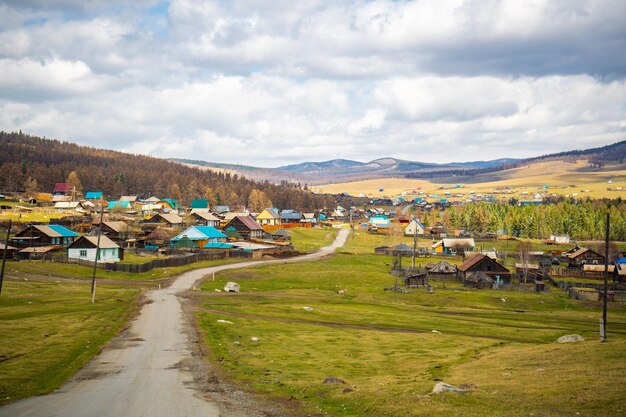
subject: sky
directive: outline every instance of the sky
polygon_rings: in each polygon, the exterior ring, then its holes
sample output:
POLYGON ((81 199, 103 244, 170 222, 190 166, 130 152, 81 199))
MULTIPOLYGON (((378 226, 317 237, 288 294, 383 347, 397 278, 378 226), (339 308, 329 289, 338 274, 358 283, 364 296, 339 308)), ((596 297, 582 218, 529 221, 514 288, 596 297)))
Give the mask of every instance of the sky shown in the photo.
POLYGON ((252 0, 241 1, 157 0, 0 0, 0 130, 22 132, 96 147, 170 158, 182 158, 268 167, 339 158, 367 161, 383 157, 429 162, 467 161, 536 156, 553 152, 601 146, 626 139, 626 0, 474 0, 348 1, 252 0))

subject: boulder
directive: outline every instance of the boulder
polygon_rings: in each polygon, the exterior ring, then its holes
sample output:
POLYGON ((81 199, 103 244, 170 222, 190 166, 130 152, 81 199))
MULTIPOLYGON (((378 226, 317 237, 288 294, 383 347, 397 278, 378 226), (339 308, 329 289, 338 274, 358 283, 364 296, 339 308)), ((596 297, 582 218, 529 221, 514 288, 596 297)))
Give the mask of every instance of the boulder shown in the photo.
POLYGON ((224 291, 227 292, 239 292, 240 290, 240 285, 234 282, 227 282, 224 287, 224 291))
POLYGON ((439 394, 447 392, 451 392, 459 394, 466 394, 466 391, 462 389, 449 384, 444 382, 439 382, 434 386, 433 391, 434 394, 439 394))
POLYGON ((343 380, 339 378, 333 377, 328 377, 324 380, 324 384, 336 383, 341 384, 345 384, 347 383, 343 380))
POLYGON ((573 335, 568 335, 562 336, 557 339, 557 343, 569 343, 582 342, 585 340, 582 336, 575 334, 571 334, 573 335))

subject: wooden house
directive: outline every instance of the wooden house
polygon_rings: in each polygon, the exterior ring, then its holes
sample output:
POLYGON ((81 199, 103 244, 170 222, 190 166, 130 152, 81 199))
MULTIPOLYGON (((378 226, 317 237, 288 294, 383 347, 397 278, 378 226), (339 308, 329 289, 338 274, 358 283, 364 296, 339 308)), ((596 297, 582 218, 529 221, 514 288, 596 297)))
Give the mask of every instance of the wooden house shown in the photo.
POLYGON ((428 272, 429 278, 436 278, 446 280, 455 280, 457 273, 457 266, 446 261, 443 260, 428 268, 428 272))
POLYGON ((33 247, 52 246, 57 245, 63 247, 69 247, 79 235, 71 230, 59 225, 31 225, 15 235, 10 241, 18 248, 33 247))
POLYGON ((74 259, 87 260, 93 262, 97 259, 98 262, 118 262, 123 260, 123 249, 116 243, 104 235, 100 235, 99 250, 97 250, 98 236, 90 236, 84 235, 77 239, 67 250, 67 255, 68 259, 74 259))
POLYGON ((131 230, 128 224, 122 221, 102 221, 102 233, 110 239, 116 243, 121 246, 125 246, 126 240, 131 237, 131 230))
POLYGON ((419 220, 415 218, 413 218, 413 219, 409 221, 404 230, 405 237, 406 236, 414 236, 415 234, 419 235, 423 235, 425 232, 425 228, 419 220))
POLYGON ((586 264, 596 265, 600 265, 604 264, 605 260, 604 256, 588 248, 581 248, 576 251, 568 254, 567 253, 568 265, 571 268, 582 268, 586 264))
POLYGON ((264 231, 262 227, 250 216, 236 216, 227 223, 224 228, 234 228, 240 235, 246 239, 260 239, 263 237, 264 231))
POLYGON ((162 207, 165 212, 172 212, 177 213, 180 208, 181 208, 180 205, 177 200, 166 198, 159 200, 158 204, 161 204, 162 207))
POLYGON ((53 196, 59 195, 64 196, 70 196, 72 192, 72 187, 69 183, 63 182, 59 182, 61 183, 56 183, 54 187, 52 192, 53 196))
POLYGON ((282 210, 280 214, 280 220, 281 224, 293 224, 300 223, 303 217, 302 213, 292 210, 282 210))
POLYGON ((191 213, 206 213, 210 212, 209 201, 206 199, 193 199, 191 205, 191 213))
POLYGON ((458 268, 457 276, 465 282, 468 273, 473 272, 482 272, 494 280, 498 284, 502 284, 507 285, 511 283, 511 272, 505 267, 500 264, 495 260, 484 254, 477 253, 473 255, 464 262, 458 268))
POLYGON ((280 215, 276 209, 272 208, 267 208, 257 215, 256 220, 261 226, 277 226, 281 224, 281 219, 280 215))
POLYGON ((171 240, 172 247, 176 247, 178 242, 184 240, 189 240, 195 243, 198 248, 217 249, 226 249, 225 245, 228 237, 225 234, 213 227, 209 226, 191 226, 173 238, 171 240))
POLYGON ((213 214, 209 212, 194 212, 193 209, 190 216, 194 223, 201 225, 207 226, 216 227, 216 228, 220 226, 220 218, 213 214))
POLYGON ((144 221, 144 224, 159 225, 163 226, 176 227, 181 227, 183 224, 183 218, 176 214, 170 213, 157 213, 148 219, 144 221))

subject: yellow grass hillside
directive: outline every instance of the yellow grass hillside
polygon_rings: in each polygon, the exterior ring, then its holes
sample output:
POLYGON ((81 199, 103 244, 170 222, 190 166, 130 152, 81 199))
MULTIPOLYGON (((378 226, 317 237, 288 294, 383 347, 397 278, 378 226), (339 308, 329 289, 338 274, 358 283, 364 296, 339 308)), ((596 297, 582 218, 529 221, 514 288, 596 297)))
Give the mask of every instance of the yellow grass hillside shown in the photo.
POLYGON ((461 194, 466 197, 472 192, 478 194, 488 194, 500 192, 509 197, 530 198, 537 192, 568 196, 603 198, 626 198, 626 164, 608 166, 601 168, 591 168, 587 161, 581 160, 576 162, 556 161, 540 162, 513 169, 467 177, 447 177, 430 180, 399 178, 387 178, 326 185, 314 187, 314 191, 321 193, 330 193, 334 194, 346 192, 356 196, 363 194, 369 197, 391 197, 402 193, 423 192, 424 194, 439 193, 444 189, 448 189, 454 194, 461 194), (451 189, 456 185, 461 185, 462 188, 451 189), (546 184, 549 188, 543 189, 546 184))

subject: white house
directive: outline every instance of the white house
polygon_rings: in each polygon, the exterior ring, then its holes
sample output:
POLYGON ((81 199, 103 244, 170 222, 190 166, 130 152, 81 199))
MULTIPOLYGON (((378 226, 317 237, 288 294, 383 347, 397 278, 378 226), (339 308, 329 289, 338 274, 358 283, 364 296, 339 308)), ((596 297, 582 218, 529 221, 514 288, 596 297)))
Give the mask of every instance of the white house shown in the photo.
POLYGON ((412 236, 415 234, 419 235, 423 235, 425 232, 425 228, 421 223, 420 221, 415 218, 413 218, 407 225, 405 228, 404 232, 406 236, 412 236))
MULTIPOLYGON (((72 245, 68 247, 67 252, 68 259, 74 259, 87 260, 92 262, 96 259, 97 236, 80 236, 72 245)), ((123 249, 109 238, 104 235, 100 235, 100 247, 99 251, 98 262, 104 263, 109 262, 118 262, 123 259, 123 249)))

